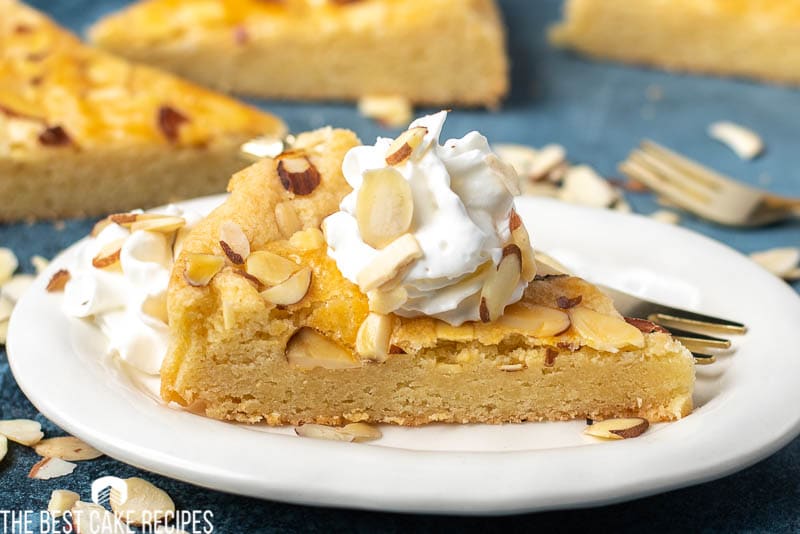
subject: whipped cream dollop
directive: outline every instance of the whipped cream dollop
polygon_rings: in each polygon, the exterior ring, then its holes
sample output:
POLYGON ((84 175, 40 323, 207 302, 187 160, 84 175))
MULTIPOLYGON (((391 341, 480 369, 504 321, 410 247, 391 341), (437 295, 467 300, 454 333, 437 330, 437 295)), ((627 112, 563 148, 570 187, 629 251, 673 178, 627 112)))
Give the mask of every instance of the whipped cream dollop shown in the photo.
POLYGON ((166 293, 174 258, 174 245, 202 216, 197 213, 182 210, 174 205, 157 213, 182 217, 186 220, 186 225, 176 232, 165 233, 142 230, 133 231, 116 224, 109 224, 95 237, 86 240, 67 269, 71 276, 65 288, 62 309, 67 316, 94 320, 108 340, 108 351, 144 373, 157 375, 167 351, 169 338, 166 314, 166 293), (92 261, 105 247, 121 241, 119 269, 107 270, 94 267, 92 261))
MULTIPOLYGON (((407 299, 393 313, 406 317, 431 316, 455 325, 480 319, 481 291, 490 272, 488 261, 496 268, 510 239, 509 221, 516 187, 516 174, 493 153, 486 138, 475 130, 458 139, 451 139, 440 145, 438 140, 448 112, 442 112, 417 119, 409 128, 422 127, 428 130, 409 158, 394 167, 410 185, 413 199, 413 217, 409 231, 416 239, 423 254, 409 265, 399 284, 407 293, 407 299)), ((340 210, 325 219, 324 229, 331 256, 344 277, 356 283, 359 274, 381 252, 362 240, 356 216, 356 205, 365 172, 387 167, 387 153, 393 140, 379 137, 374 146, 356 146, 346 154, 342 167, 344 176, 354 190, 340 203, 340 210)), ((527 283, 521 278, 506 305, 520 300, 527 283)))

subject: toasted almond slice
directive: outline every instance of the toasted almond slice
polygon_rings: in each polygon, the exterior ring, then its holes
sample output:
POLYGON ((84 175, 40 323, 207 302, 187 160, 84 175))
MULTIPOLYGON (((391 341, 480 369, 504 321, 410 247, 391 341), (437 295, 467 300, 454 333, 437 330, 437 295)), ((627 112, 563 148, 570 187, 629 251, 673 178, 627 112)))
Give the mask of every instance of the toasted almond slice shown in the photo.
POLYGON ((584 430, 585 434, 604 439, 615 440, 625 439, 638 437, 646 431, 649 427, 649 423, 646 419, 640 418, 617 418, 600 421, 595 421, 584 430))
POLYGON ((502 182, 511 195, 517 196, 521 194, 519 183, 519 178, 516 171, 513 166, 503 161, 495 154, 488 154, 484 159, 485 163, 502 182))
POLYGON ((0 295, 0 322, 4 322, 9 320, 14 308, 14 302, 2 295, 0 295))
POLYGON ((413 107, 411 102, 407 97, 396 95, 365 95, 360 98, 357 105, 359 113, 365 116, 373 119, 388 127, 401 127, 407 125, 410 121, 413 115, 413 107))
POLYGON ((157 524, 167 518, 174 516, 175 512, 174 502, 166 492, 148 481, 141 478, 133 477, 125 480, 127 498, 123 502, 119 493, 111 491, 109 502, 115 515, 127 524, 137 526, 157 524))
POLYGON ((559 193, 559 198, 566 202, 593 207, 606 208, 612 205, 618 199, 618 194, 611 184, 603 178, 591 167, 584 165, 578 165, 570 168, 565 174, 563 186, 559 193))
POLYGON ((283 257, 268 251, 255 251, 250 254, 246 262, 245 270, 249 275, 253 276, 265 285, 270 286, 279 284, 287 280, 293 273, 299 269, 298 265, 292 261, 283 257))
POLYGON ((35 452, 41 456, 46 457, 57 458, 69 461, 82 461, 96 459, 104 454, 77 438, 70 436, 64 436, 62 437, 49 438, 39 442, 34 448, 35 452))
POLYGON ((492 145, 492 150, 500 159, 513 166, 517 173, 522 178, 529 178, 529 170, 537 158, 539 151, 532 147, 524 145, 501 143, 492 145))
POLYGON ((512 244, 504 247, 502 258, 496 270, 488 276, 481 292, 479 313, 481 321, 486 323, 497 320, 502 315, 505 308, 512 296, 520 280, 522 264, 522 255, 519 246, 512 244))
POLYGON ((7 338, 9 322, 10 321, 6 320, 4 321, 0 321, 0 345, 5 345, 7 341, 7 338))
POLYGON ((363 442, 376 440, 382 438, 382 432, 378 429, 366 423, 360 422, 355 423, 351 423, 344 426, 341 431, 345 433, 350 434, 354 437, 353 441, 358 442, 363 442))
POLYGON ((7 438, 3 435, 0 434, 0 463, 6 455, 7 454, 8 446, 8 442, 7 438))
POLYGON ((382 249, 358 274, 356 278, 361 291, 366 293, 393 279, 399 271, 424 254, 413 234, 404 234, 382 249))
POLYGON ((95 268, 102 269, 111 269, 118 268, 120 264, 120 259, 121 249, 125 241, 125 238, 121 238, 108 243, 102 247, 95 257, 92 260, 92 264, 95 268))
POLYGON ((317 228, 307 228, 294 233, 289 239, 289 245, 296 249, 303 251, 311 251, 321 249, 325 246, 325 239, 321 230, 317 228))
POLYGON ((800 263, 800 248, 796 247, 780 247, 758 252, 751 253, 750 258, 768 271, 776 276, 783 278, 792 271, 797 268, 800 263))
POLYGON ((395 166, 404 162, 410 158, 416 148, 419 147, 428 131, 427 127, 414 127, 400 134, 391 144, 387 152, 385 160, 388 165, 395 166))
POLYGON ((9 281, 17 269, 19 264, 16 256, 11 249, 4 247, 0 247, 0 285, 2 285, 9 281))
POLYGON ((725 144, 735 152, 741 159, 748 160, 753 159, 762 153, 764 146, 762 139, 753 131, 740 125, 727 121, 721 121, 710 124, 708 131, 709 135, 714 139, 719 141, 725 144))
POLYGON ((64 290, 66 283, 70 280, 71 276, 68 270, 64 269, 60 269, 53 274, 46 287, 46 292, 59 292, 64 290))
POLYGON ((393 329, 393 321, 390 316, 374 313, 370 313, 362 323, 357 333, 355 348, 357 354, 363 358, 379 362, 385 361, 389 353, 390 340, 393 329))
POLYGON ((566 162, 566 151, 563 146, 555 144, 550 144, 541 148, 528 171, 528 178, 533 181, 539 181, 547 177, 566 162))
POLYGON ((538 305, 525 305, 518 303, 506 308, 504 313, 497 323, 507 328, 515 329, 537 338, 543 338, 556 336, 566 331, 570 326, 571 322, 568 314, 560 310, 538 305))
POLYGON ((187 254, 184 273, 184 278, 188 284, 197 287, 204 287, 208 285, 214 277, 221 271, 225 264, 224 258, 212 254, 193 253, 187 254))
POLYGON ((103 230, 109 226, 114 223, 111 218, 111 216, 98 220, 94 225, 90 233, 90 237, 97 237, 103 230))
POLYGON ((311 268, 304 267, 292 275, 285 281, 260 293, 265 300, 279 306, 283 306, 295 304, 304 298, 307 293, 310 286, 311 278, 311 268))
POLYGON ((34 465, 29 472, 28 477, 33 479, 46 480, 68 475, 74 471, 76 464, 57 458, 52 458, 46 457, 34 465))
POLYGON ((358 192, 356 207, 356 219, 362 240, 371 247, 381 249, 402 235, 409 231, 413 216, 414 206, 411 188, 409 182, 396 170, 391 168, 364 171, 362 184, 358 192))
POLYGON ((621 318, 603 314, 583 306, 578 306, 568 310, 572 325, 576 332, 585 340, 587 345, 597 350, 615 353, 619 350, 628 347, 635 347, 640 348, 644 346, 644 338, 641 331, 621 318))
POLYGON ((307 423, 294 428, 295 432, 298 436, 319 439, 335 441, 353 442, 355 439, 355 435, 351 433, 347 433, 337 428, 323 425, 307 423))
POLYGON ((337 343, 329 339, 311 328, 303 327, 294 334, 287 344, 286 355, 289 364, 295 367, 303 369, 312 369, 316 367, 327 369, 341 369, 358 368, 362 366, 360 359, 337 343))
POLYGON ((669 330, 655 323, 648 320, 641 319, 635 318, 624 317, 624 320, 628 323, 637 328, 644 333, 660 333, 671 334, 669 330))
POLYGON ((80 497, 78 493, 67 490, 58 489, 51 492, 51 497, 49 501, 47 510, 53 517, 57 518, 62 516, 74 506, 76 502, 80 500, 80 497))
POLYGON ((150 218, 138 220, 131 224, 130 228, 131 232, 142 230, 163 233, 169 233, 174 232, 186 225, 186 221, 183 217, 173 216, 162 216, 158 217, 150 218))
POLYGON ((143 301, 141 307, 141 311, 145 314, 166 324, 168 324, 168 320, 166 291, 156 295, 148 295, 143 301))
POLYGON ((26 274, 17 274, 1 286, 2 296, 14 303, 18 302, 27 289, 28 289, 35 279, 34 275, 26 274))
POLYGON ((388 314, 394 312, 405 304, 408 299, 408 294, 406 289, 402 286, 398 286, 388 290, 378 289, 371 290, 367 293, 370 311, 381 314, 388 314))
POLYGON ((250 242, 239 224, 231 221, 226 221, 221 224, 219 232, 219 244, 223 251, 230 261, 236 265, 242 265, 250 254, 250 242))
POLYGON ((8 420, 0 421, 0 433, 12 441, 27 446, 32 446, 41 441, 44 435, 41 430, 41 424, 37 421, 25 419, 16 419, 14 420, 8 420))
POLYGON ((513 243, 518 246, 521 252, 522 266, 521 277, 524 281, 529 282, 533 280, 536 274, 536 263, 533 250, 527 230, 518 214, 512 209, 509 222, 509 228, 511 232, 511 238, 513 243))
POLYGON ((113 214, 107 217, 108 220, 123 227, 130 229, 135 223, 155 219, 159 219, 165 217, 172 217, 169 215, 154 213, 140 213, 130 212, 128 213, 121 213, 113 214))
POLYGON ((306 156, 291 156, 289 157, 281 157, 278 161, 277 170, 281 183, 286 190, 297 195, 302 196, 311 194, 317 187, 321 180, 320 174, 316 168, 306 156))
POLYGON ((667 224, 677 225, 680 221, 680 216, 676 212, 668 210, 657 210, 649 215, 649 217, 660 222, 667 224))
POLYGON ((276 222, 281 233, 285 238, 289 238, 294 234, 302 229, 302 224, 295 210, 290 202, 281 202, 276 205, 275 212, 276 222))
POLYGON ((133 534, 133 531, 118 519, 114 514, 98 504, 77 501, 70 510, 72 521, 73 531, 77 534, 133 534))

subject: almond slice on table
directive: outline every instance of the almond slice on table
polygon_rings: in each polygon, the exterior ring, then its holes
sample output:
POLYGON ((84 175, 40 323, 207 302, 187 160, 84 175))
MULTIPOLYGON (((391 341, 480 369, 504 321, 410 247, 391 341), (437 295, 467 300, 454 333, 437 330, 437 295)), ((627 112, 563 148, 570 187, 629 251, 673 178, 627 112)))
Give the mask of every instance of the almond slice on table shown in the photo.
POLYGON ((620 349, 627 347, 635 347, 640 348, 644 346, 644 337, 641 331, 621 318, 603 314, 583 306, 577 306, 568 310, 572 326, 580 336, 586 340, 588 345, 598 350, 616 353, 620 349))
POLYGON ((524 305, 519 303, 507 307, 502 315, 496 322, 505 327, 520 330, 536 338, 554 337, 566 331, 571 325, 569 315, 563 311, 539 305, 524 305))
POLYGON ((14 306, 14 302, 4 296, 0 294, 0 322, 8 321, 13 311, 14 306))
POLYGON ((46 457, 34 465, 29 472, 28 477, 33 479, 46 480, 71 474, 78 465, 58 458, 52 458, 46 457))
POLYGON ((409 182, 396 170, 391 168, 364 171, 362 184, 358 192, 356 207, 356 219, 361 237, 364 242, 374 248, 381 249, 402 235, 409 231, 413 216, 414 206, 411 188, 409 182))
POLYGON ((533 250, 527 230, 518 214, 512 209, 509 221, 509 228, 511 235, 512 242, 518 246, 521 252, 522 266, 521 276, 524 281, 529 282, 535 278, 536 272, 536 263, 533 250))
POLYGON ((48 505, 47 510, 53 517, 57 518, 62 516, 74 506, 76 502, 80 500, 80 497, 78 493, 67 490, 57 489, 52 492, 48 505))
POLYGON ((393 330, 393 320, 391 316, 375 313, 369 313, 367 317, 362 323, 357 333, 355 348, 357 354, 363 358, 379 362, 385 361, 389 353, 391 335, 393 330))
POLYGON ((221 224, 219 232, 219 243, 224 253, 233 264, 238 265, 242 265, 248 257, 250 253, 250 242, 239 224, 231 221, 226 221, 221 224))
POLYGON ((69 461, 82 461, 96 459, 104 454, 76 437, 68 436, 62 437, 49 438, 39 442, 34 448, 35 452, 41 456, 45 457, 58 458, 69 461))
POLYGON ((288 363, 295 367, 303 369, 312 369, 316 367, 327 369, 341 369, 358 368, 362 366, 361 360, 337 343, 329 339, 311 328, 303 327, 295 333, 289 341, 286 348, 286 355, 288 363))
POLYGON ((377 288, 396 277, 401 269, 422 256, 423 252, 413 234, 404 234, 385 247, 357 274, 356 279, 361 291, 365 293, 377 288))
POLYGON ((26 274, 18 274, 13 276, 12 276, 10 280, 0 286, 0 290, 2 297, 7 299, 14 303, 18 301, 31 285, 35 279, 34 275, 26 274))
POLYGON ((253 276, 265 285, 270 286, 279 284, 287 280, 293 273, 299 269, 298 265, 292 261, 277 254, 267 251, 256 251, 251 253, 247 259, 245 266, 245 270, 249 275, 253 276))
POLYGON ((540 149, 529 170, 528 178, 533 181, 539 181, 547 177, 555 170, 566 162, 566 151, 563 146, 555 144, 548 144, 540 149))
POLYGON ((50 279, 46 287, 46 292, 58 292, 63 291, 67 283, 71 279, 71 275, 68 270, 64 269, 60 269, 53 274, 50 279))
POLYGON ((17 443, 27 446, 32 446, 40 442, 44 435, 41 429, 41 424, 37 421, 25 419, 17 419, 13 420, 8 420, 0 421, 0 433, 10 440, 17 443))
POLYGON ((522 255, 519 246, 512 244, 504 247, 502 257, 495 271, 490 274, 485 283, 481 292, 479 312, 481 321, 485 323, 497 320, 503 314, 503 310, 515 291, 520 279, 522 264, 522 255))
POLYGON ((7 438, 3 435, 0 434, 0 463, 6 455, 8 450, 8 442, 7 438))
POLYGON ((301 196, 309 195, 316 189, 322 179, 317 169, 306 156, 289 156, 287 157, 279 157, 277 166, 277 170, 282 186, 291 193, 301 196))
POLYGON ((753 131, 745 127, 729 121, 721 121, 710 124, 708 131, 709 136, 716 140, 721 142, 726 145, 738 155, 741 159, 750 160, 755 158, 763 152, 764 146, 762 139, 753 131))
POLYGON ((18 258, 11 249, 4 247, 0 247, 0 285, 2 285, 9 281, 19 266, 18 258))
POLYGON ((173 216, 160 216, 156 217, 134 221, 130 226, 131 233, 139 230, 163 233, 169 233, 174 232, 185 226, 186 221, 183 217, 173 216))
POLYGON ((797 268, 800 263, 800 248, 796 247, 780 247, 758 252, 750 253, 750 258, 771 273, 781 278, 789 278, 789 275, 797 268))
POLYGON ((427 127, 415 127, 407 130, 399 135, 390 145, 385 158, 387 164, 393 166, 399 165, 409 159, 413 153, 421 144, 428 131, 427 127))
POLYGON ((113 269, 119 267, 121 250, 126 238, 121 238, 103 245, 92 260, 93 267, 100 269, 113 269))
POLYGON ((618 418, 601 421, 595 421, 584 430, 585 434, 604 439, 615 440, 634 438, 639 436, 645 432, 649 427, 648 420, 641 418, 618 418))
POLYGON ((118 519, 114 514, 98 504, 77 501, 73 506, 70 511, 72 519, 73 532, 77 534, 133 534, 133 531, 118 519))
POLYGON ((215 255, 199 253, 187 254, 185 263, 184 278, 189 285, 196 287, 206 287, 214 277, 221 271, 225 264, 224 258, 215 255))
POLYGON ((265 290, 260 293, 262 297, 273 304, 285 306, 295 304, 304 298, 307 293, 310 286, 312 272, 310 268, 304 267, 292 275, 282 283, 265 290))
POLYGON ((559 198, 566 202, 593 207, 606 208, 612 205, 618 199, 618 194, 612 185, 602 177, 592 168, 586 165, 580 165, 569 168, 564 176, 563 185, 559 193, 559 198))
POLYGON ((163 490, 148 481, 141 478, 134 477, 126 479, 127 497, 123 503, 118 492, 112 492, 109 501, 114 514, 124 522, 130 525, 140 526, 158 523, 175 515, 175 505, 170 496, 163 490))

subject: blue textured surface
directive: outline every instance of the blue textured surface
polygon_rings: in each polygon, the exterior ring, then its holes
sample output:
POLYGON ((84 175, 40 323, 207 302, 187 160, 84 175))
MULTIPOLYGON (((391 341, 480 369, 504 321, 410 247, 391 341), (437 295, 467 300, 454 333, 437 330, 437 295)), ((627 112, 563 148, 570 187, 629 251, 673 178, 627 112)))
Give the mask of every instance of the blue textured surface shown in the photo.
MULTIPOLYGON (((800 91, 745 82, 673 75, 587 61, 547 48, 542 29, 558 16, 560 1, 501 0, 510 31, 509 46, 514 63, 512 96, 500 112, 455 111, 449 120, 446 134, 459 137, 469 129, 479 129, 495 142, 510 141, 534 145, 557 142, 566 146, 572 161, 589 163, 608 175, 614 175, 616 165, 644 136, 655 139, 731 175, 781 194, 800 196, 797 137, 800 114, 800 91), (764 136, 769 151, 756 162, 742 163, 730 150, 710 140, 704 131, 711 120, 729 119, 752 127, 764 136), (652 103, 645 97, 648 86, 659 86, 664 98, 652 103)), ((621 531, 741 531, 800 532, 800 440, 796 440, 770 458, 735 475, 714 482, 628 503, 600 508, 500 518, 433 517, 312 508, 237 497, 146 474, 108 458, 81 464, 72 476, 50 481, 32 481, 25 476, 37 457, 29 449, 13 445, 0 466, 0 510, 45 509, 51 489, 68 488, 87 496, 90 481, 102 475, 143 476, 166 488, 181 509, 210 509, 214 514, 215 532, 387 532, 464 530, 503 531, 602 529, 621 531)), ((0 226, 0 244, 16 250, 26 271, 32 270, 28 259, 35 253, 50 257, 88 231, 92 221, 71 221, 59 232, 50 223, 0 226)), ((355 129, 364 140, 392 133, 359 116, 351 105, 267 103, 263 106, 285 118, 294 132, 329 124, 355 129)), ((682 224, 746 252, 777 246, 800 246, 800 221, 747 231, 723 228, 686 216, 682 224)), ((101 15, 123 5, 124 1, 39 0, 33 3, 78 33, 101 15)), ((34 410, 16 386, 3 351, 0 355, 0 419, 32 417, 42 421, 48 436, 62 433, 34 410)), ((627 194, 636 211, 646 214, 658 208, 651 194, 627 194)))

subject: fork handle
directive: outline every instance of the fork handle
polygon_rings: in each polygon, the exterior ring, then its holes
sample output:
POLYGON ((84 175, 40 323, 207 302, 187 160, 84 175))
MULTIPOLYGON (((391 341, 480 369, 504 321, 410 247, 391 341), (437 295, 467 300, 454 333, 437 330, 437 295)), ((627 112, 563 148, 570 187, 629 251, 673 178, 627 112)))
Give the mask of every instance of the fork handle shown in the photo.
POLYGON ((800 217, 800 198, 793 198, 783 197, 776 195, 769 195, 765 197, 764 202, 765 206, 769 208, 785 210, 793 213, 796 217, 800 217))

